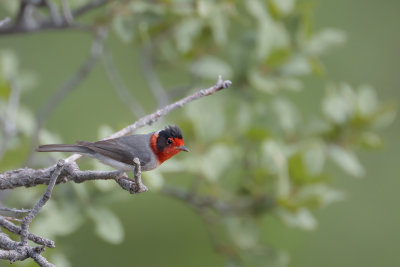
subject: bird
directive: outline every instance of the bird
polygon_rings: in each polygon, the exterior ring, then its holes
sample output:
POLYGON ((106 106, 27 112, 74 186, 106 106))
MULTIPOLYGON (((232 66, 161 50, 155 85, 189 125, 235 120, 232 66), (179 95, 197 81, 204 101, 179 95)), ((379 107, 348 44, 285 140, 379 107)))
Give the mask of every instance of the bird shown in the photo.
MULTIPOLYGON (((137 134, 94 142, 80 141, 76 141, 76 144, 54 144, 40 145, 35 150, 39 152, 71 152, 95 158, 101 162, 114 168, 121 171, 135 171, 136 166, 133 159, 138 158, 140 165, 142 171, 149 171, 154 169, 170 158, 182 151, 189 152, 189 149, 184 145, 184 141, 181 129, 176 125, 168 126, 161 130, 145 134, 137 134)), ((136 181, 140 191, 148 191, 140 179, 136 181)))

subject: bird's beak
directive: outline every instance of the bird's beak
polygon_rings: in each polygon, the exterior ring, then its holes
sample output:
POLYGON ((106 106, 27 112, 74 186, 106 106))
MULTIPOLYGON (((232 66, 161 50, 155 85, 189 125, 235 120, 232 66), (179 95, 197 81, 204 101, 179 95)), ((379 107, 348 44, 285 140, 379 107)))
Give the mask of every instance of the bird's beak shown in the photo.
POLYGON ((179 147, 176 148, 180 150, 182 151, 189 152, 191 151, 186 147, 184 146, 179 146, 179 147))

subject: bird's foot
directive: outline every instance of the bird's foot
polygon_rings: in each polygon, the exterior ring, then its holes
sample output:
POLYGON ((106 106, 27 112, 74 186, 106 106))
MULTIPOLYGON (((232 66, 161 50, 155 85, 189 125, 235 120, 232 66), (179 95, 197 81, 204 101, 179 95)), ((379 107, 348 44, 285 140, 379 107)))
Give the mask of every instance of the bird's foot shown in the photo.
POLYGON ((133 171, 135 181, 137 188, 136 193, 148 192, 148 188, 143 184, 141 176, 141 167, 140 163, 139 158, 135 157, 133 160, 135 167, 133 171))

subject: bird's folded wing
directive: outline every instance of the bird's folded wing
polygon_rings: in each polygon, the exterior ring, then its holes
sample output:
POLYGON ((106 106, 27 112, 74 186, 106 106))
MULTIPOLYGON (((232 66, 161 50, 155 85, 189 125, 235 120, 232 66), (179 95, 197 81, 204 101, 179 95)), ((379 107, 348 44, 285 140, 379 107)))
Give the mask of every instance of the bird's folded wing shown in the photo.
POLYGON ((117 161, 125 163, 131 165, 133 165, 133 161, 134 155, 133 156, 127 148, 124 149, 124 147, 113 139, 109 140, 99 141, 98 142, 92 143, 84 141, 77 141, 77 144, 88 148, 101 155, 108 157, 117 161))

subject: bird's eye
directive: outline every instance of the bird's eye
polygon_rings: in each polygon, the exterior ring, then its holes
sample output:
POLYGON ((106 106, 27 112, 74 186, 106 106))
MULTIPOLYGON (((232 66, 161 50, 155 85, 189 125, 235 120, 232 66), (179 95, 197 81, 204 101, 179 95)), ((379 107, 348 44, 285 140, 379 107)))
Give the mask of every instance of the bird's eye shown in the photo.
POLYGON ((172 139, 167 139, 167 144, 172 144, 173 143, 172 139))

